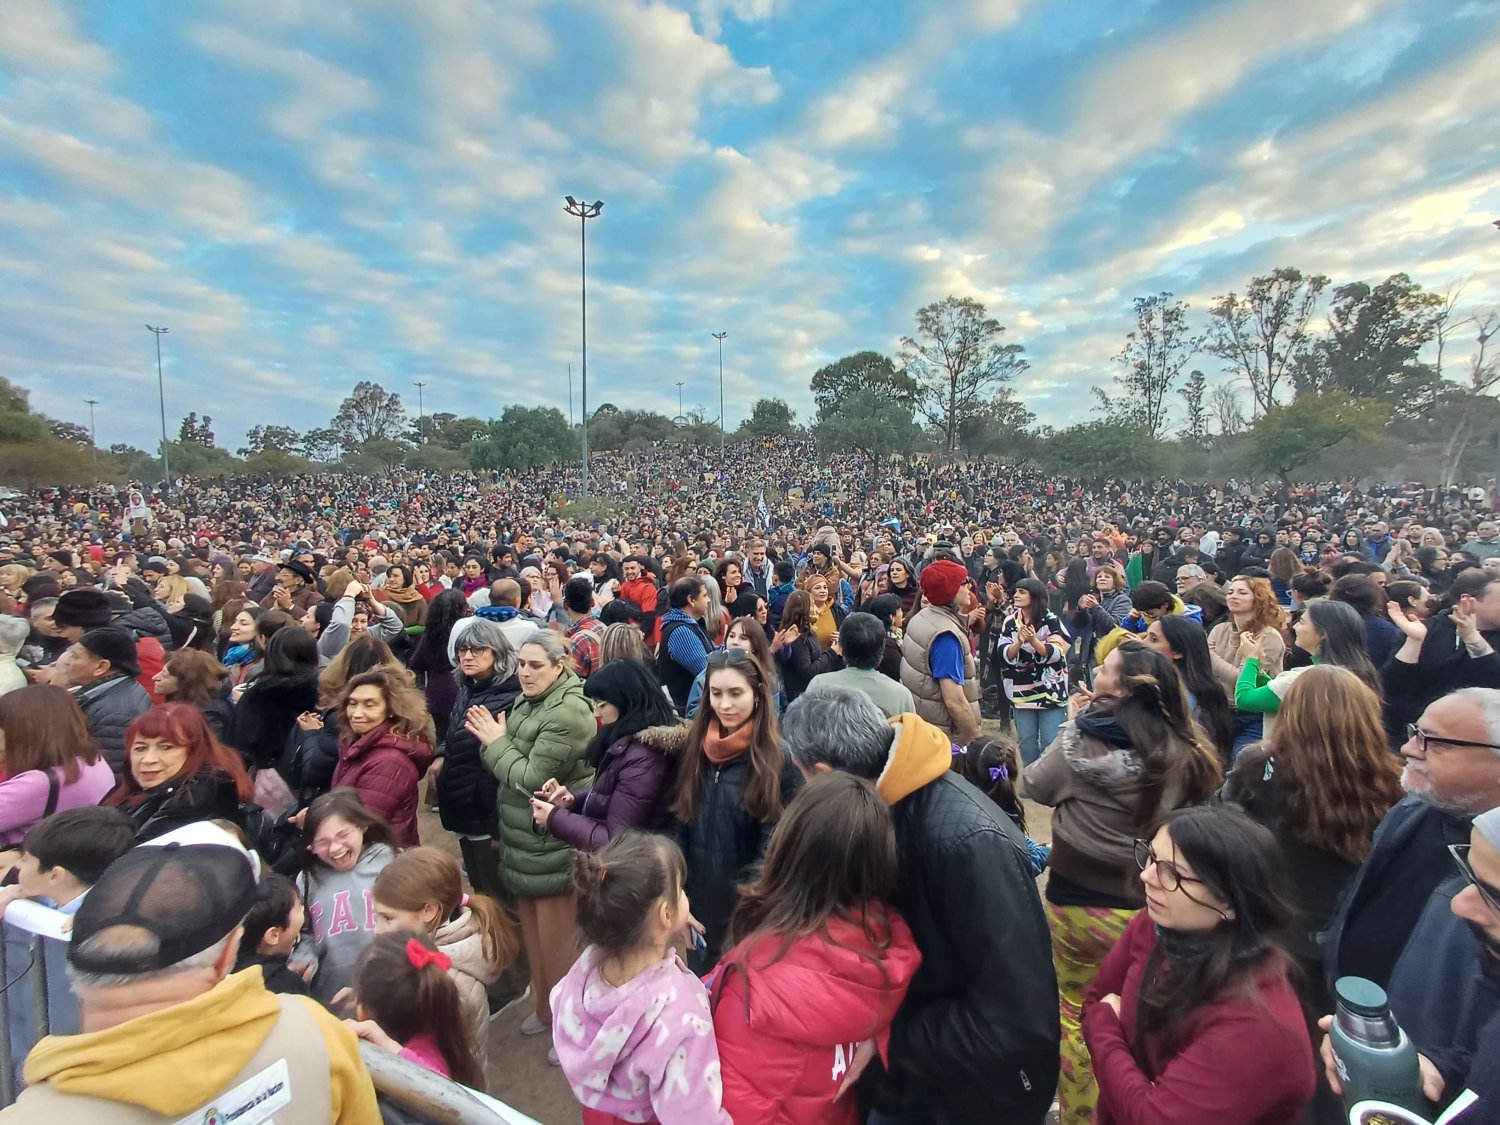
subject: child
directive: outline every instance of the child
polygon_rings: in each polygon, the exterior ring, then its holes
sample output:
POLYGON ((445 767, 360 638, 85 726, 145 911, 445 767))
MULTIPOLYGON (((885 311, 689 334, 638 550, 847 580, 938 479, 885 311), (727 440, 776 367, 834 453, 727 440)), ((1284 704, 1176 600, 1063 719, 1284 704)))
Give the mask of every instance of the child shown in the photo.
POLYGON ((857 1125, 860 1110, 851 1088, 873 1056, 885 1054, 892 1022, 922 959, 907 925, 892 906, 900 878, 899 854, 889 810, 870 781, 836 771, 816 776, 789 806, 772 837, 759 878, 741 891, 730 929, 733 946, 710 977, 714 1030, 721 1055, 724 1107, 736 1122, 815 1121, 829 1125, 857 1125))
POLYGON ((234 972, 260 965, 267 990, 278 993, 307 994, 309 988, 301 974, 288 966, 288 959, 299 937, 305 921, 306 911, 293 883, 286 876, 264 870, 257 888, 257 900, 242 924, 243 930, 234 972))
POLYGON ((306 907, 307 925, 293 962, 302 962, 301 953, 315 957, 318 965, 310 984, 313 996, 328 1005, 342 1008, 358 955, 375 935, 374 880, 381 870, 396 856, 396 844, 390 825, 365 806, 354 789, 337 788, 316 799, 306 811, 302 826, 303 868, 296 886, 306 907))
POLYGON ((14 885, 0 890, 0 911, 17 897, 35 900, 70 916, 77 912, 87 891, 109 865, 135 845, 135 822, 116 808, 89 806, 61 811, 36 823, 25 833, 14 885))
POLYGON ((471 1088, 483 1091, 486 1079, 476 1057, 468 1028, 462 1016, 456 987, 448 975, 449 960, 428 937, 403 932, 378 935, 361 951, 354 974, 354 988, 357 999, 357 1019, 345 1022, 360 1038, 471 1088))
POLYGON ((466 896, 462 889, 462 874, 457 860, 432 847, 414 847, 397 856, 378 875, 373 886, 377 932, 410 931, 431 937, 451 962, 450 972, 483 1069, 487 1063, 489 1003, 486 989, 515 959, 518 943, 517 931, 499 903, 483 895, 466 896))
POLYGON ((1027 844, 1030 870, 1033 876, 1039 876, 1046 868, 1051 852, 1050 846, 1038 843, 1026 834, 1026 821, 1024 808, 1015 788, 1015 781, 1020 775, 1019 755, 1015 747, 980 737, 969 743, 965 755, 965 772, 968 780, 992 799, 1007 815, 1023 835, 1027 844))
POLYGON ((615 1125, 626 1121, 676 1125, 733 1125, 721 1104, 719 1062, 707 997, 701 983, 685 966, 672 945, 690 924, 689 905, 684 891, 685 861, 679 848, 665 837, 627 830, 595 853, 579 852, 573 856, 573 880, 577 895, 577 925, 589 945, 551 993, 555 1062, 560 1065, 582 1107, 583 1125, 615 1125))

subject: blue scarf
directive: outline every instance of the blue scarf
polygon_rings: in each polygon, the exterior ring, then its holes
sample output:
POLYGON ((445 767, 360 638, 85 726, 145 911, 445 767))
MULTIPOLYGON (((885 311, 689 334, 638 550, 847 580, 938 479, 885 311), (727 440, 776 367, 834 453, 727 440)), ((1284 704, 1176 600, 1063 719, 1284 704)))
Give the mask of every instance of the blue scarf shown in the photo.
POLYGON ((256 657, 255 651, 250 645, 241 644, 232 646, 225 654, 221 662, 225 667, 234 667, 252 663, 256 657))

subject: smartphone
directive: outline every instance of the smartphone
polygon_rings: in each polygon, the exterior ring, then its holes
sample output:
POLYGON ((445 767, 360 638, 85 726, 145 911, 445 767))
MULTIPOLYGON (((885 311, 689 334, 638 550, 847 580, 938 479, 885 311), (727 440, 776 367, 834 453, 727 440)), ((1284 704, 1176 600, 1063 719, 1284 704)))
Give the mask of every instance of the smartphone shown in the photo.
POLYGON ((525 797, 528 801, 532 799, 534 794, 519 783, 513 783, 513 787, 525 797))

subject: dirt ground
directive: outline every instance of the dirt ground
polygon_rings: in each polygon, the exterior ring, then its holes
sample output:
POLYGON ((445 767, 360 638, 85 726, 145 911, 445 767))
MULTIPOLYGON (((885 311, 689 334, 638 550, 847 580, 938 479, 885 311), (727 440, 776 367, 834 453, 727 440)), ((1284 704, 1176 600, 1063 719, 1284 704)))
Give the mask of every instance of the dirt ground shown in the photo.
MULTIPOLYGON (((519 1025, 530 1009, 528 1003, 510 1009, 490 1024, 488 1077, 490 1094, 545 1125, 581 1125, 581 1113, 561 1072, 547 1062, 548 1036, 527 1037, 520 1034, 519 1025)), ((423 809, 420 822, 421 839, 424 844, 442 848, 458 858, 457 839, 442 828, 436 815, 423 809)), ((1026 807, 1028 827, 1031 836, 1041 842, 1050 842, 1051 810, 1028 801, 1026 807)), ((986 733, 990 735, 993 724, 985 722, 986 733)))

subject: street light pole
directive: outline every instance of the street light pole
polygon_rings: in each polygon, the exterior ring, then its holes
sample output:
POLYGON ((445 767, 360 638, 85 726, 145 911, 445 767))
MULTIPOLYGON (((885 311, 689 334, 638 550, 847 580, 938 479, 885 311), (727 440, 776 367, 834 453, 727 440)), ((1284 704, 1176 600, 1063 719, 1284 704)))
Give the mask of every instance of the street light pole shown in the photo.
POLYGON ((725 455, 725 428, 723 378, 723 341, 727 335, 727 331, 711 333, 718 342, 719 355, 720 424, 721 432, 721 463, 725 455))
POLYGON ((156 327, 149 325, 145 326, 155 335, 157 357, 162 443, 162 457, 165 488, 168 496, 172 495, 172 479, 170 471, 167 434, 160 338, 170 330, 166 327, 156 327))
POLYGON ((679 411, 676 421, 681 424, 683 416, 683 408, 682 389, 684 385, 684 381, 678 381, 676 385, 679 392, 679 411))
POLYGON ((100 400, 92 399, 84 399, 85 403, 90 406, 90 426, 92 461, 96 483, 98 482, 97 461, 97 438, 95 422, 95 408, 100 400))
POLYGON ((424 421, 423 398, 423 389, 427 384, 426 382, 418 381, 413 384, 418 391, 419 399, 419 444, 426 444, 426 438, 424 421))
POLYGON ((582 462, 582 478, 581 495, 585 497, 589 495, 589 459, 587 395, 587 311, 586 288, 586 222, 592 218, 597 218, 602 210, 602 200, 587 205, 575 199, 570 195, 565 197, 565 212, 580 219, 581 332, 582 353, 581 374, 582 462))

